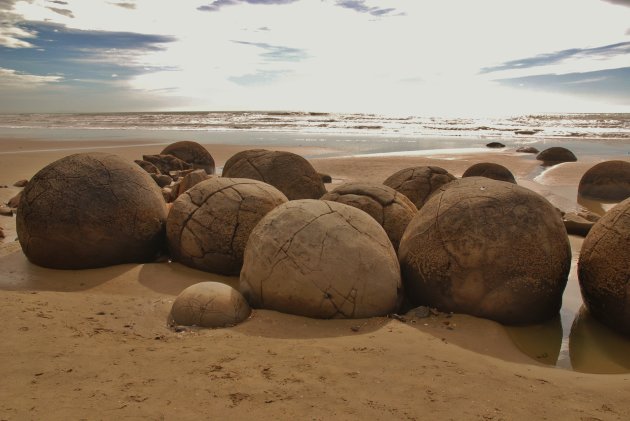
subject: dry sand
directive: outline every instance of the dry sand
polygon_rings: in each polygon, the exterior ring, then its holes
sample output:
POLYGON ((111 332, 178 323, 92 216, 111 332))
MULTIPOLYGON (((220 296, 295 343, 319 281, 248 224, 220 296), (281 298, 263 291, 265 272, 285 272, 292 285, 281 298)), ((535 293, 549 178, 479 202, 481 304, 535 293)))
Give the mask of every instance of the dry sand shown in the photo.
MULTIPOLYGON (((0 246, 0 316, 4 324, 0 353, 0 420, 135 419, 211 419, 228 416, 234 419, 464 419, 498 420, 527 419, 618 420, 630 419, 630 375, 587 374, 546 366, 520 353, 501 324, 466 316, 442 314, 421 319, 314 320, 257 309, 248 321, 229 329, 174 332, 167 327, 168 312, 176 295, 187 286, 200 281, 218 280, 235 286, 239 279, 204 273, 173 263, 123 265, 96 270, 64 271, 41 268, 28 263, 15 240, 14 218, 0 216, 0 224, 8 236, 0 246)), ((540 192, 562 209, 576 208, 575 195, 579 178, 594 162, 585 159, 547 171, 541 176, 539 163, 531 156, 508 151, 456 156, 345 158, 313 159, 315 169, 332 175, 334 183, 355 180, 382 181, 396 170, 415 165, 438 165, 459 176, 473 163, 487 161, 500 163, 511 169, 520 183, 540 192)), ((0 140, 0 186, 0 201, 4 202, 21 189, 12 187, 14 181, 30 177, 45 164, 83 148, 115 146, 107 150, 131 160, 161 150, 164 145, 129 146, 134 142, 45 142, 0 140)), ((219 167, 242 146, 209 145, 219 167)), ((571 238, 575 261, 582 241, 571 238)), ((292 152, 314 155, 319 151, 293 147, 292 152)))

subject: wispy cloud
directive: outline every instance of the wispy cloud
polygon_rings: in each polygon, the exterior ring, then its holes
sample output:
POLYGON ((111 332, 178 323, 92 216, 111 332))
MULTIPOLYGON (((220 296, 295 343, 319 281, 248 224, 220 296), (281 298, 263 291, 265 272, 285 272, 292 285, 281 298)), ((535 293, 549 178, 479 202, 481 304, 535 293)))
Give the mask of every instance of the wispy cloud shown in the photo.
POLYGON ((31 48, 35 46, 30 42, 26 40, 34 38, 36 35, 18 26, 18 24, 21 20, 21 17, 12 10, 17 0, 0 0, 0 47, 13 48, 31 48))
POLYGON ((56 13, 70 18, 74 18, 74 15, 72 11, 68 9, 64 9, 55 7, 46 7, 50 10, 56 13))
POLYGON ((297 62, 307 58, 307 54, 305 50, 290 47, 273 45, 265 43, 241 41, 233 40, 234 43, 256 47, 265 50, 261 55, 266 61, 291 62, 297 62))
POLYGON ((0 67, 0 87, 26 87, 30 89, 36 88, 42 85, 59 82, 64 78, 61 76, 44 76, 18 72, 17 70, 0 67))
POLYGON ((215 12, 226 6, 236 5, 245 3, 249 4, 272 5, 277 5, 288 4, 293 3, 300 0, 216 0, 209 4, 196 8, 201 11, 215 12))
POLYGON ((272 83, 279 79, 283 75, 290 72, 284 70, 258 70, 254 73, 241 75, 242 76, 232 76, 227 79, 239 85, 244 86, 254 86, 267 85, 272 83))
POLYGON ((630 42, 623 42, 594 48, 579 49, 581 48, 569 49, 551 53, 542 54, 532 57, 506 62, 497 66, 487 67, 481 69, 480 74, 489 73, 507 70, 522 69, 555 64, 571 58, 605 58, 623 55, 630 54, 630 42))
POLYGON ((136 5, 135 3, 127 2, 110 2, 110 4, 123 8, 131 10, 136 9, 136 5))
POLYGON ((624 6, 630 7, 630 0, 603 0, 610 3, 617 4, 624 6))
POLYGON ((368 6, 365 0, 337 0, 336 3, 338 6, 356 11, 356 12, 365 13, 375 16, 381 16, 390 15, 397 10, 394 8, 382 8, 374 6, 368 6))

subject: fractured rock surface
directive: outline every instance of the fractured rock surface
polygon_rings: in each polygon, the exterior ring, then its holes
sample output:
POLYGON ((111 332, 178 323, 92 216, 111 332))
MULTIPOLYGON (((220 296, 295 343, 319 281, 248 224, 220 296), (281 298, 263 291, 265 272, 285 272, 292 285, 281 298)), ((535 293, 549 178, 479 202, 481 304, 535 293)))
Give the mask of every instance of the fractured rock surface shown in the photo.
POLYGON ((215 174, 215 163, 212 156, 205 147, 198 143, 193 141, 179 141, 167 146, 161 153, 163 155, 172 155, 187 163, 192 165, 192 168, 205 170, 207 174, 215 174))
POLYGON ((397 310, 401 297, 401 284, 399 266, 395 252, 383 228, 368 214, 345 204, 320 200, 298 200, 285 203, 267 214, 253 230, 246 248, 244 262, 240 278, 240 289, 252 306, 315 318, 359 318, 385 315, 397 310))
POLYGON ((428 199, 432 193, 443 185, 456 179, 452 174, 448 173, 445 169, 434 166, 420 166, 403 169, 397 172, 386 179, 383 184, 396 190, 404 195, 420 209, 428 199))

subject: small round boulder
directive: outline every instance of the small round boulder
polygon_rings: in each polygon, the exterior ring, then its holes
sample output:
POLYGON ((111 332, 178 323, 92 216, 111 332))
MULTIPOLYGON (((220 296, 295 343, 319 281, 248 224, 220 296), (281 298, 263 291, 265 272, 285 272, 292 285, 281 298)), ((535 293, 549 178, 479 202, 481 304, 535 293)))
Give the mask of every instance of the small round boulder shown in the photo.
POLYGON ((156 257, 164 246, 164 227, 167 211, 160 189, 147 173, 142 168, 115 155, 102 153, 83 153, 68 156, 50 164, 38 172, 25 188, 19 205, 16 222, 19 240, 25 254, 32 263, 47 267, 63 269, 93 268, 132 262, 146 262, 156 257))
POLYGON ((321 199, 342 203, 355 207, 369 214, 384 228, 396 251, 404 230, 417 212, 415 205, 405 196, 393 189, 384 185, 372 183, 348 183, 337 187, 332 191, 324 195, 321 199))
POLYGON ((618 160, 600 162, 584 173, 579 183, 578 194, 584 197, 602 201, 617 202, 624 200, 630 196, 630 162, 618 160))
POLYGON ((470 177, 453 182, 437 191, 410 223, 401 240, 399 254, 404 285, 413 304, 437 307, 440 311, 463 313, 490 319, 507 324, 528 324, 541 322, 558 314, 570 267, 571 252, 567 234, 560 215, 548 201, 536 193, 517 185, 480 177, 470 177))
POLYGON ((168 216, 166 229, 169 248, 173 259, 191 267, 210 272, 228 275, 238 274, 242 266, 244 249, 251 231, 264 215, 277 206, 287 201, 286 197, 274 187, 256 180, 212 177, 193 186, 175 200, 168 216))
POLYGON ((172 307, 171 314, 174 323, 178 325, 217 328, 235 326, 248 318, 251 312, 249 305, 240 292, 228 285, 217 282, 201 282, 184 289, 175 300, 172 307))
POLYGON ((215 174, 215 163, 212 156, 205 147, 198 143, 193 141, 179 141, 167 146, 161 153, 161 155, 172 155, 189 164, 191 164, 194 169, 204 169, 207 174, 215 174))
POLYGON ((454 176, 444 169, 436 166, 418 166, 404 169, 397 172, 386 179, 383 184, 394 189, 407 197, 419 209, 423 206, 433 192, 442 186, 456 179, 454 176))
POLYGON ((539 153, 536 157, 537 160, 542 161, 546 164, 556 164, 566 162, 573 162, 577 161, 577 157, 569 150, 563 147, 551 147, 546 149, 539 153))
POLYGON ((475 164, 470 167, 463 173, 462 178, 476 176, 486 177, 492 179, 517 184, 514 176, 509 169, 499 164, 485 162, 475 164))
POLYGON ((223 170, 223 176, 228 177, 248 178, 265 182, 275 187, 286 195, 289 200, 308 199, 319 199, 326 191, 320 175, 305 158, 290 152, 258 149, 242 151, 231 157, 225 164, 223 170))
POLYGON ((583 244, 578 265, 578 275, 582 294, 585 303, 593 317, 613 329, 630 336, 630 199, 626 199, 611 209, 592 227, 583 244))
POLYGON ((320 200, 299 200, 285 203, 267 214, 253 230, 246 248, 244 262, 240 277, 240 289, 253 307, 276 310, 281 312, 315 318, 361 318, 385 315, 397 310, 401 297, 401 284, 399 266, 396 254, 384 230, 374 219, 364 212, 345 204, 320 200))

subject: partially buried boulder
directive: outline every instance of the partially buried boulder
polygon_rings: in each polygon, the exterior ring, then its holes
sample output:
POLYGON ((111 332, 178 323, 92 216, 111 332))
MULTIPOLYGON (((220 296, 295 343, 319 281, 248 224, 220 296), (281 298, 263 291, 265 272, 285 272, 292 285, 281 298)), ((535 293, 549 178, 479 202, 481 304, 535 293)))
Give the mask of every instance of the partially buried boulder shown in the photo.
POLYGON ((491 148, 496 148, 494 149, 500 148, 504 148, 505 146, 505 145, 499 142, 491 142, 487 144, 486 143, 486 147, 491 148))
POLYGON ((435 307, 440 311, 464 313, 509 324, 528 324, 541 322, 558 314, 570 267, 571 251, 566 232, 560 215, 548 201, 536 193, 516 185, 480 177, 469 177, 454 182, 439 189, 407 227, 400 244, 399 255, 405 288, 413 304, 435 307))
POLYGON ((210 272, 228 275, 238 274, 242 265, 245 245, 252 230, 262 217, 277 206, 287 201, 286 197, 279 191, 273 187, 257 180, 212 177, 194 186, 174 201, 167 222, 167 238, 170 251, 174 259, 188 266, 210 272))
POLYGON ((172 171, 178 171, 192 169, 192 165, 172 155, 167 155, 162 154, 160 155, 143 155, 143 160, 148 162, 152 164, 159 169, 160 173, 167 175, 172 171))
POLYGON ((585 303, 593 317, 613 329, 626 335, 630 335, 630 303, 628 291, 630 287, 630 197, 612 208, 594 225, 583 243, 578 264, 578 275, 582 294, 585 303))
POLYGON ((226 177, 248 178, 265 182, 275 187, 286 195, 289 200, 306 199, 319 199, 326 191, 320 176, 306 159, 298 155, 289 152, 258 149, 242 151, 234 155, 225 163, 222 174, 226 177))
POLYGON ((597 200, 615 202, 623 201, 630 196, 630 162, 618 160, 612 160, 599 163, 587 170, 582 177, 579 184, 578 194, 584 197, 597 200))
POLYGON ((195 169, 203 169, 208 174, 215 174, 215 163, 212 156, 205 147, 198 143, 193 141, 179 141, 167 146, 161 153, 163 155, 172 155, 191 165, 195 169))
POLYGON ((546 165, 552 165, 565 162, 573 162, 577 161, 577 157, 569 150, 563 147, 551 147, 544 150, 537 155, 536 159, 543 162, 546 165))
POLYGON ((395 251, 382 227, 367 214, 353 207, 335 202, 316 200, 299 200, 285 203, 267 214, 253 230, 246 248, 244 262, 240 280, 240 289, 252 306, 315 318, 360 318, 385 315, 397 310, 401 296, 400 273, 395 251))
POLYGON ((500 164, 484 162, 475 164, 470 167, 463 173, 462 178, 466 177, 477 176, 485 177, 496 180, 508 182, 516 184, 516 180, 510 170, 500 164))
POLYGON ((322 196, 322 200, 334 201, 355 207, 369 214, 384 228, 396 251, 405 228, 417 212, 415 205, 405 196, 391 188, 384 185, 372 183, 347 183, 322 196))
POLYGON ((562 215, 563 222, 568 234, 578 235, 585 237, 593 226, 595 222, 590 221, 579 215, 573 212, 569 212, 562 215))
POLYGON ((537 148, 530 146, 524 146, 516 149, 516 152, 521 153, 526 153, 537 154, 540 152, 537 148))
POLYGON ((46 166, 34 176, 24 190, 17 214, 17 232, 22 249, 30 261, 41 266, 64 269, 76 269, 100 267, 131 262, 145 262, 154 259, 162 249, 164 242, 164 225, 166 218, 166 206, 159 188, 146 172, 136 165, 115 155, 102 153, 83 153, 65 157, 46 166))
POLYGON ((193 285, 182 291, 174 301, 171 312, 171 317, 176 325, 219 328, 237 325, 249 317, 251 310, 247 302, 239 292, 228 285, 216 282, 202 282, 193 285))
POLYGON ((407 197, 419 210, 423 205, 433 192, 442 186, 456 179, 454 176, 444 169, 436 166, 421 166, 403 169, 397 172, 386 179, 383 184, 394 189, 407 197))

